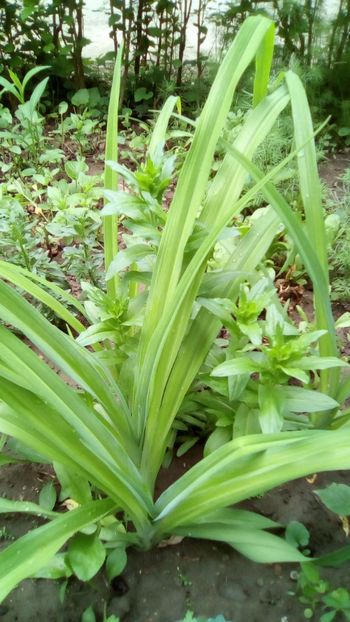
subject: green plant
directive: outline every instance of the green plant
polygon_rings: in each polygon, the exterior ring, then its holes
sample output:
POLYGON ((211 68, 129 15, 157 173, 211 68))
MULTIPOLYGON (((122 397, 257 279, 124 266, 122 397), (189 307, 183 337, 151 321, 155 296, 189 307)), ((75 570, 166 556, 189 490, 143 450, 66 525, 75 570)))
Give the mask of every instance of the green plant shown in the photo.
MULTIPOLYGON (((321 358, 338 356, 329 299, 325 234, 311 120, 301 82, 291 71, 286 74, 286 83, 266 95, 272 58, 274 30, 271 20, 258 16, 245 21, 220 68, 195 130, 193 141, 184 162, 157 249, 147 289, 129 288, 130 308, 144 293, 142 322, 122 321, 128 332, 127 365, 119 366, 118 350, 104 335, 89 349, 78 344, 71 332, 83 333, 84 325, 50 294, 55 286, 8 264, 0 263, 0 276, 48 304, 69 325, 69 335, 51 325, 5 281, 0 282, 0 318, 24 334, 54 366, 54 370, 5 326, 0 327, 0 431, 15 437, 53 462, 65 498, 73 500, 75 509, 62 514, 31 507, 31 511, 45 514, 51 521, 13 543, 0 553, 0 598, 4 598, 17 583, 27 576, 68 576, 73 573, 85 581, 91 578, 106 562, 108 578, 118 575, 126 560, 125 548, 131 544, 146 549, 172 534, 225 541, 255 561, 305 561, 305 557, 287 541, 267 531, 279 526, 268 518, 229 506, 308 472, 350 467, 348 427, 246 435, 224 444, 189 470, 154 501, 154 487, 177 413, 222 325, 220 319, 196 303, 202 284, 210 297, 236 300, 244 273, 253 271, 260 262, 283 221, 296 244, 315 287, 316 331, 321 331, 319 349, 321 358), (223 162, 208 187, 216 145, 242 72, 256 59, 253 107, 233 145, 228 144, 223 162), (250 162, 255 151, 289 101, 292 105, 296 151, 265 176, 250 162), (221 268, 211 272, 206 269, 220 234, 260 190, 271 206, 263 218, 257 220, 221 268), (306 230, 270 181, 296 153, 306 220, 306 230), (247 190, 245 184, 248 170, 256 184, 247 190), (59 368, 73 382, 69 385, 55 372, 59 368), (55 555, 68 540, 68 550, 55 555), (119 378, 129 379, 120 386, 119 378)), ((124 277, 115 268, 117 248, 117 223, 114 215, 105 216, 105 267, 109 277, 107 295, 116 303, 122 296, 118 286, 124 277)), ((116 158, 116 130, 119 56, 112 96, 107 137, 106 190, 117 191, 118 165, 110 162, 116 158)), ((169 99, 158 118, 147 154, 157 164, 156 154, 164 149, 166 127, 176 101, 169 99)), ((348 394, 348 385, 339 385, 339 369, 327 366, 320 373, 320 390, 331 395, 348 394)), ((315 427, 324 427, 333 423, 334 409, 314 414, 315 427)), ((11 512, 22 509, 14 502, 7 502, 11 512)), ((87 312, 78 301, 74 303, 84 318, 87 312)), ((157 197, 159 176, 155 175, 157 197)))
MULTIPOLYGON (((20 105, 24 105, 26 103, 25 94, 26 86, 36 74, 48 68, 47 66, 39 66, 28 71, 22 81, 16 73, 10 70, 9 74, 11 81, 7 80, 2 76, 0 76, 0 86, 3 86, 0 96, 1 96, 5 93, 11 93, 12 96, 16 98, 20 105)), ((37 106, 47 85, 48 78, 44 78, 35 88, 29 100, 32 112, 37 106)))
POLYGON ((93 146, 91 143, 91 138, 99 124, 98 119, 92 118, 88 108, 79 113, 71 113, 69 116, 62 120, 58 127, 57 132, 61 134, 61 137, 69 135, 70 140, 74 142, 77 146, 80 157, 85 153, 93 151, 93 146))
POLYGON ((227 335, 214 343, 199 373, 198 378, 181 410, 194 417, 197 412, 207 413, 215 425, 214 432, 209 437, 204 451, 209 452, 231 439, 247 434, 262 432, 271 433, 279 431, 313 427, 312 413, 324 411, 337 407, 337 403, 328 396, 316 390, 318 385, 317 369, 347 365, 336 357, 319 357, 314 344, 323 335, 322 331, 313 331, 303 320, 298 327, 288 318, 286 310, 281 307, 272 283, 267 277, 258 277, 251 289, 245 284, 241 286, 237 303, 227 299, 213 299, 198 298, 198 303, 220 319, 227 335))
POLYGON ((306 605, 304 612, 305 619, 315 619, 315 614, 321 611, 323 612, 321 616, 316 618, 321 622, 330 622, 338 618, 339 613, 346 620, 350 620, 350 592, 345 588, 341 587, 334 589, 329 582, 321 577, 319 569, 313 564, 303 564, 298 579, 298 590, 300 594, 299 599, 302 604, 306 605))
POLYGON ((29 271, 57 281, 62 284, 64 277, 61 268, 57 263, 52 261, 49 255, 48 249, 41 245, 40 240, 45 240, 44 226, 40 221, 40 219, 35 217, 30 219, 26 210, 17 200, 6 196, 0 199, 0 257, 17 265, 25 268, 29 271))
POLYGON ((14 118, 8 119, 0 133, 5 156, 1 169, 3 173, 12 170, 17 173, 27 166, 34 166, 36 173, 40 167, 48 162, 59 162, 64 154, 59 150, 46 148, 46 140, 43 127, 45 121, 38 111, 38 107, 47 85, 49 78, 45 78, 36 86, 28 100, 25 99, 27 83, 39 72, 48 67, 36 67, 26 74, 22 82, 16 74, 10 70, 11 82, 0 76, 0 84, 3 88, 0 94, 9 93, 16 98, 19 104, 15 112, 15 117, 19 123, 13 124, 14 118))
MULTIPOLYGON (((300 573, 293 573, 293 578, 297 578, 297 591, 301 603, 306 606, 304 613, 305 619, 315 619, 315 615, 320 622, 330 622, 338 617, 339 613, 346 620, 350 620, 350 594, 346 588, 342 587, 335 588, 328 580, 324 579, 318 566, 338 566, 349 560, 349 546, 346 545, 334 554, 327 554, 315 560, 315 563, 301 564, 300 573)), ((345 521, 347 516, 350 512, 350 487, 344 484, 333 483, 323 489, 314 490, 314 492, 328 509, 337 514, 345 521)), ((293 522, 288 525, 286 532, 286 539, 297 546, 307 547, 309 540, 309 533, 303 525, 297 522, 293 522)))

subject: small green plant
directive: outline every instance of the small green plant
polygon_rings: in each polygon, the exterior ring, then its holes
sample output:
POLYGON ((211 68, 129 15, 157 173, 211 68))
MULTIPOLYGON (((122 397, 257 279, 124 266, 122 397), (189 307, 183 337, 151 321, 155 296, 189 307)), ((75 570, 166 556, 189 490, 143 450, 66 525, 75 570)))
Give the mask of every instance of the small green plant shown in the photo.
MULTIPOLYGON (((20 80, 17 74, 11 70, 9 71, 10 81, 0 75, 0 86, 4 87, 0 93, 0 98, 3 94, 10 93, 16 99, 20 105, 24 105, 26 103, 25 92, 27 86, 34 76, 40 72, 49 68, 46 66, 38 66, 27 72, 22 82, 20 80)), ((30 99, 29 100, 31 109, 34 110, 39 102, 48 82, 48 78, 44 78, 35 88, 30 99)))
POLYGON ((18 200, 8 197, 0 198, 0 257, 4 260, 10 261, 16 265, 21 266, 34 273, 46 277, 62 284, 64 281, 64 276, 61 268, 56 262, 52 261, 47 248, 45 248, 45 226, 38 217, 29 218, 28 213, 18 200), (40 240, 43 240, 44 244, 40 244, 40 240))
POLYGON ((74 142, 73 143, 77 146, 79 155, 82 156, 86 153, 93 151, 94 143, 92 141, 92 137, 96 136, 96 129, 99 124, 99 120, 92 118, 90 113, 87 109, 80 113, 72 113, 60 122, 57 132, 62 136, 65 137, 69 134, 69 140, 74 142))
MULTIPOLYGON (((300 602, 305 605, 304 614, 305 619, 316 619, 322 622, 330 622, 340 615, 346 620, 350 620, 350 593, 346 588, 342 587, 335 588, 330 582, 322 577, 320 566, 338 566, 349 560, 349 545, 345 546, 335 553, 327 554, 315 559, 315 563, 301 564, 301 569, 299 573, 294 573, 297 578, 297 590, 300 602)), ((326 507, 345 521, 350 513, 350 486, 343 484, 333 483, 323 489, 313 490, 326 507)), ((288 525, 286 532, 286 537, 289 542, 303 548, 304 554, 309 541, 309 533, 301 523, 293 522, 288 525)))
POLYGON ((298 327, 292 322, 278 300, 272 282, 266 277, 260 277, 253 286, 241 285, 237 304, 227 299, 210 299, 198 298, 198 303, 220 319, 226 330, 226 337, 218 340, 213 346, 199 374, 197 383, 189 394, 185 412, 194 416, 198 409, 208 413, 216 428, 207 441, 206 452, 210 452, 228 440, 247 434, 260 432, 270 433, 313 426, 312 413, 326 411, 338 406, 329 396, 317 391, 318 379, 317 371, 325 366, 329 368, 347 365, 338 358, 320 357, 316 345, 323 333, 311 329, 303 320, 298 327), (217 402, 218 392, 221 398, 217 402))
POLYGON ((0 75, 0 84, 3 88, 0 93, 0 97, 8 92, 20 102, 13 117, 6 116, 6 123, 0 124, 0 135, 2 142, 4 161, 1 166, 2 173, 12 172, 17 174, 26 167, 33 166, 36 172, 47 163, 57 163, 63 158, 63 154, 60 150, 47 148, 44 132, 44 119, 38 111, 38 107, 47 85, 49 78, 44 78, 34 89, 28 100, 25 98, 27 85, 36 74, 48 67, 36 67, 26 74, 22 82, 14 72, 10 71, 11 82, 0 75))
POLYGON ((302 564, 302 568, 298 580, 298 590, 300 594, 299 599, 302 604, 306 606, 304 610, 304 619, 318 620, 320 622, 330 622, 337 619, 339 614, 346 620, 350 620, 350 592, 345 588, 341 587, 334 589, 329 582, 321 577, 319 569, 313 564, 302 564), (315 618, 316 613, 318 617, 315 618))

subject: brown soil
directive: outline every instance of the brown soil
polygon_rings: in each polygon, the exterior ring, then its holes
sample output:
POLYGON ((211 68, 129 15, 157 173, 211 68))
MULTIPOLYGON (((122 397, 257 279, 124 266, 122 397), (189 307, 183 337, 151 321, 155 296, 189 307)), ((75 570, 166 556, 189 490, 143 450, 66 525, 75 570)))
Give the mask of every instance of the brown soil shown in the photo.
POLYGON ((331 190, 337 189, 341 187, 340 177, 346 168, 350 168, 350 150, 348 149, 333 155, 328 158, 319 165, 319 172, 322 179, 331 190))

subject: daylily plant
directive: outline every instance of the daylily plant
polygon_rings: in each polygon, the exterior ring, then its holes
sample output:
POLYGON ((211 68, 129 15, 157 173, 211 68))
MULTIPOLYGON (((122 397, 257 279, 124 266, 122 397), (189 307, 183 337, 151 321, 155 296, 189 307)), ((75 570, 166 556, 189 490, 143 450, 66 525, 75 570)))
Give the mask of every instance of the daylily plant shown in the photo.
MULTIPOLYGON (((133 284, 128 310, 140 301, 142 322, 131 323, 127 336, 132 346, 120 369, 120 345, 104 333, 87 348, 79 342, 87 327, 52 294, 57 293, 86 319, 85 306, 59 288, 23 270, 0 261, 0 317, 4 323, 0 328, 0 432, 14 437, 52 463, 71 510, 62 512, 23 502, 0 499, 1 512, 26 511, 46 516, 49 522, 10 544, 0 554, 0 598, 4 598, 22 579, 31 576, 70 576, 73 572, 86 581, 106 563, 109 579, 119 573, 125 562, 125 546, 134 545, 146 549, 172 534, 225 541, 252 559, 265 562, 306 560, 302 554, 284 539, 267 531, 279 526, 270 519, 230 506, 289 480, 315 471, 350 468, 350 430, 346 423, 340 430, 306 429, 267 433, 245 434, 223 444, 190 469, 156 499, 154 492, 156 479, 166 453, 175 420, 188 393, 222 327, 222 320, 197 299, 221 299, 232 301, 232 315, 240 331, 258 348, 227 360, 225 374, 231 376, 235 365, 246 364, 245 374, 278 375, 291 371, 288 335, 278 327, 265 345, 259 330, 251 330, 261 307, 241 285, 247 274, 253 273, 267 252, 282 222, 295 243, 314 286, 316 333, 295 341, 300 352, 308 343, 320 342, 315 369, 321 369, 319 389, 330 398, 328 411, 314 413, 315 429, 334 420, 333 405, 338 393, 346 397, 348 384, 340 386, 334 325, 329 298, 326 241, 311 119, 305 93, 298 76, 289 71, 270 93, 268 87, 274 40, 274 26, 268 18, 259 16, 247 18, 222 63, 194 131, 193 140, 179 173, 176 188, 160 233, 159 245, 154 244, 147 283, 138 263, 143 258, 132 257, 133 284), (255 152, 288 104, 293 112, 295 151, 266 175, 251 162, 255 152), (254 102, 232 144, 225 141, 225 155, 212 178, 212 162, 240 77, 255 58, 254 102), (210 261, 220 236, 259 191, 270 207, 238 242, 222 267, 215 272, 210 261), (296 155, 305 217, 305 228, 270 180, 296 155), (50 307, 69 327, 68 335, 49 323, 17 290, 14 285, 50 307), (287 363, 276 351, 280 339, 279 352, 287 350, 287 363), (247 171, 253 183, 246 187, 247 171)), ((105 182, 108 202, 117 204, 103 219, 108 301, 116 300, 124 326, 128 326, 121 300, 125 294, 125 263, 118 266, 118 216, 123 214, 118 193, 117 136, 118 89, 121 59, 119 55, 112 89, 107 140, 105 182)), ((146 204, 161 197, 164 182, 156 174, 159 150, 164 150, 167 125, 178 98, 169 98, 156 123, 143 172, 152 173, 158 190, 144 185, 146 204)), ((275 422, 275 405, 271 403, 258 418, 275 422)), ((307 373, 302 356, 297 361, 297 369, 307 373)))

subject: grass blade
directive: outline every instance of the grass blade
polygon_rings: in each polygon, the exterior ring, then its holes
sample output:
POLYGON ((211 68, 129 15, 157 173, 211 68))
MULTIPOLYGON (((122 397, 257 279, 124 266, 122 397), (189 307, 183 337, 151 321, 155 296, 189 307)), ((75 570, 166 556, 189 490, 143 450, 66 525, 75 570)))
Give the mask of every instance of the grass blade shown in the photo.
POLYGON ((125 431, 125 438, 132 438, 133 433, 131 427, 131 423, 127 405, 116 383, 110 378, 102 367, 89 351, 85 350, 72 339, 50 323, 12 288, 0 281, 0 316, 6 322, 13 325, 30 339, 52 362, 69 376, 75 382, 96 398, 104 407, 121 431, 125 431), (120 400, 115 399, 116 395, 120 400))
MULTIPOLYGON (((0 276, 18 287, 50 308, 57 316, 61 318, 74 330, 79 333, 86 329, 83 325, 73 314, 68 311, 66 307, 53 296, 36 284, 33 280, 39 280, 31 273, 24 269, 4 261, 0 261, 0 276)), ((65 299, 68 303, 76 308, 78 312, 85 316, 85 308, 72 296, 59 287, 55 286, 44 279, 40 279, 40 283, 50 288, 61 297, 65 299)))
MULTIPOLYGON (((122 59, 123 53, 123 47, 122 43, 119 47, 114 70, 112 86, 109 105, 106 138, 105 162, 118 160, 118 116, 120 89, 122 59)), ((117 253, 118 249, 118 221, 115 216, 104 216, 103 221, 104 239, 105 271, 107 272, 110 265, 117 253)), ((117 190, 118 186, 118 173, 106 164, 105 166, 104 185, 106 190, 117 190)), ((115 274, 114 277, 107 282, 107 291, 109 295, 116 297, 118 284, 118 279, 115 274)))
POLYGON ((350 441, 350 430, 343 429, 338 432, 318 430, 303 432, 295 432, 271 435, 252 435, 239 438, 218 449, 191 469, 161 495, 156 504, 158 512, 159 529, 164 533, 170 533, 177 526, 195 523, 199 517, 218 509, 238 502, 266 491, 285 482, 304 476, 311 472, 319 472, 337 469, 348 469, 350 465, 349 445, 350 441))
MULTIPOLYGON (((181 273, 184 250, 189 237, 206 188, 215 148, 223 125, 231 104, 234 91, 242 74, 253 59, 262 41, 271 28, 271 21, 260 16, 249 18, 244 22, 219 70, 197 125, 191 146, 181 171, 162 238, 152 279, 139 353, 139 369, 141 368, 152 337, 164 310, 168 309, 181 273)), ((145 399, 142 394, 137 400, 138 404, 145 399)))
POLYGON ((175 107, 176 106, 179 113, 181 112, 181 102, 179 97, 175 96, 168 97, 159 114, 157 121, 153 130, 148 150, 148 155, 152 161, 156 161, 157 152, 160 148, 162 152, 166 139, 166 132, 168 127, 169 121, 175 107))
MULTIPOLYGON (((322 204, 321 185, 317 169, 316 149, 313 137, 313 124, 305 90, 299 77, 290 70, 286 74, 286 83, 291 96, 292 113, 294 122, 294 135, 296 147, 299 151, 297 160, 300 184, 300 190, 304 207, 306 226, 311 245, 315 250, 326 280, 329 287, 327 247, 327 243, 322 204)), ((323 294, 314 286, 314 294, 316 323, 318 328, 324 328, 330 331, 323 294)), ((334 369, 321 371, 321 386, 325 392, 329 390, 333 396, 336 391, 339 379, 339 370, 334 369)), ((322 355, 327 356, 336 353, 332 331, 323 336, 320 340, 320 350, 322 355)))

